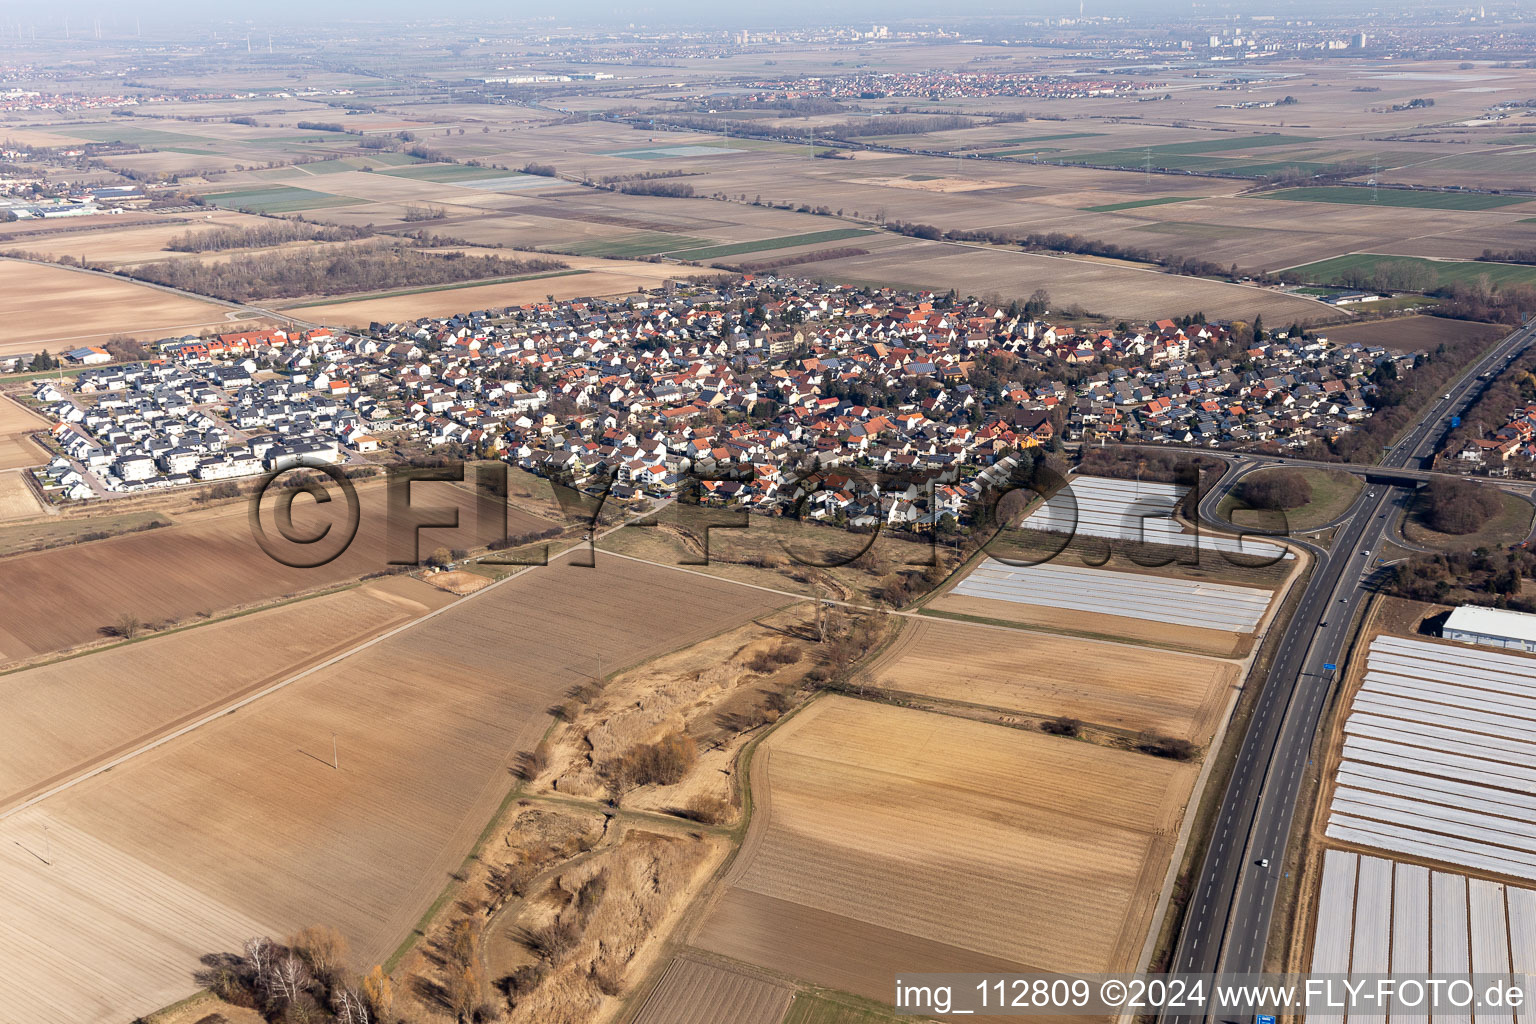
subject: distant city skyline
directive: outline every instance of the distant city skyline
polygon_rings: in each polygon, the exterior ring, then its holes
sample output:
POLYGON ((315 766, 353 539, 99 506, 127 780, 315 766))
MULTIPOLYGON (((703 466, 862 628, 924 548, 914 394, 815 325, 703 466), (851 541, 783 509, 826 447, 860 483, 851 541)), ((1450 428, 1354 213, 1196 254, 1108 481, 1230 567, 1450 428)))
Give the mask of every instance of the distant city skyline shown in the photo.
MULTIPOLYGON (((556 14, 545 5, 496 3, 491 0, 459 0, 426 8, 412 0, 327 0, 321 3, 274 0, 244 18, 229 18, 227 8, 214 11, 192 0, 153 0, 135 5, 7 3, 0 1, 0 20, 36 26, 38 36, 61 34, 68 19, 71 37, 91 38, 99 21, 103 38, 133 35, 137 30, 162 34, 170 21, 192 34, 221 25, 276 27, 283 24, 404 22, 431 23, 484 21, 487 25, 541 23, 556 27, 623 31, 633 29, 784 29, 910 23, 942 24, 1027 22, 1044 18, 1106 17, 1153 18, 1164 23, 1224 19, 1257 15, 1349 19, 1369 16, 1381 6, 1375 3, 1339 3, 1320 0, 1283 0, 1277 3, 1190 2, 1172 6, 1152 0, 1033 0, 1023 3, 973 0, 946 6, 940 15, 930 5, 910 0, 843 0, 833 5, 804 0, 787 0, 770 8, 740 10, 698 0, 656 0, 638 5, 617 5, 608 0, 579 0, 561 5, 556 14)), ((1466 8, 1436 3, 1421 9, 1449 18, 1466 8)), ((1493 17, 1519 6, 1500 4, 1490 8, 1493 17)))

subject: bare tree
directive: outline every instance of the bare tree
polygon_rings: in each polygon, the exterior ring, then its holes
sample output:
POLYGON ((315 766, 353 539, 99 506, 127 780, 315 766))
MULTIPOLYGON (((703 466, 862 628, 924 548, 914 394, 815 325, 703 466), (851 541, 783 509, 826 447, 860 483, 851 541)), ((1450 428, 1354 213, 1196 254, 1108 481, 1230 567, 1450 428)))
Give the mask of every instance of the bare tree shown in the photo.
POLYGON ((351 988, 340 988, 337 993, 335 999, 337 1020, 338 1024, 371 1024, 372 1018, 369 1008, 369 1002, 351 988))
POLYGON ((296 954, 291 951, 276 962, 271 973, 272 978, 271 989, 273 996, 285 1002, 293 1002, 304 992, 310 981, 310 976, 303 960, 296 954))
POLYGON ((475 965, 469 964, 448 970, 446 994, 450 1008, 456 1013, 460 1021, 469 1020, 476 1009, 483 1001, 484 989, 483 979, 475 965))
POLYGON ((114 625, 115 632, 119 636, 126 639, 133 639, 142 631, 143 623, 138 617, 130 613, 125 613, 119 617, 114 625))
POLYGON ((289 939, 289 945, 303 957, 315 974, 323 980, 330 981, 341 972, 348 948, 346 940, 335 928, 324 925, 311 925, 301 930, 289 939))
POLYGON ((265 937, 254 937, 246 940, 244 944, 244 955, 252 973, 254 982, 259 991, 267 991, 273 964, 276 958, 276 948, 270 939, 265 937))

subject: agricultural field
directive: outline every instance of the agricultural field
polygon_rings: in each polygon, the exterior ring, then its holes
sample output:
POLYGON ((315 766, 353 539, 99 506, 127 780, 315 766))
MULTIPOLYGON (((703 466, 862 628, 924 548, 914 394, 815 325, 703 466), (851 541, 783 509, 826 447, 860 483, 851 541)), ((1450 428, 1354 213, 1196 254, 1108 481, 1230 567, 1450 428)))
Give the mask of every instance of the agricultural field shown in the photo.
MULTIPOLYGON (((590 679, 597 659, 621 667, 694 642, 774 608, 778 598, 660 568, 605 559, 589 570, 560 563, 534 569, 458 601, 434 615, 226 715, 0 820, 0 891, 10 909, 0 957, 36 968, 0 977, 0 1015, 35 1020, 106 1021, 146 1012, 193 990, 190 974, 202 953, 236 949, 247 935, 286 933, 322 921, 341 929, 361 963, 378 962, 409 933, 505 798, 514 781, 509 771, 519 751, 531 749, 551 722, 546 710, 571 686, 590 679), (114 964, 107 974, 81 973, 82 964, 114 964), (51 951, 45 963, 31 955, 40 944, 51 951), (142 927, 124 931, 121 918, 137 919, 142 927)), ((87 719, 93 708, 68 710, 87 719)))
POLYGON ((1087 207, 1087 212, 1110 213, 1162 205, 1195 201, 1198 197, 1176 196, 1151 199, 1127 201, 1118 203, 1087 207))
POLYGON ((1031 970, 1094 972, 1135 968, 1196 770, 1193 766, 1064 739, 842 697, 821 698, 776 730, 757 751, 751 776, 756 807, 747 840, 691 942, 700 948, 808 981, 876 999, 887 1000, 893 973, 917 962, 934 971, 1031 970))
POLYGON ((1349 708, 1325 832, 1331 840, 1474 870, 1536 881, 1536 797, 1530 796, 1536 772, 1536 659, 1477 647, 1381 635, 1369 647, 1363 681, 1349 708))
POLYGON ((1358 343, 1367 346, 1379 346, 1395 351, 1428 351, 1443 343, 1453 342, 1470 337, 1488 344, 1508 334, 1509 327, 1423 315, 1414 315, 1331 327, 1325 332, 1329 341, 1341 344, 1358 343))
POLYGON ((147 221, 104 227, 98 225, 62 230, 55 226, 50 230, 33 235, 21 234, 3 240, 11 247, 56 258, 67 256, 84 260, 92 266, 114 268, 158 260, 189 257, 197 254, 170 252, 164 247, 173 239, 183 235, 223 228, 246 228, 264 224, 260 218, 227 210, 213 210, 194 214, 164 214, 147 221))
POLYGON ((952 621, 924 619, 909 623, 898 638, 862 674, 867 683, 886 691, 1042 719, 1063 716, 1135 734, 1147 730, 1200 743, 1208 741, 1239 680, 1238 666, 1226 661, 1105 642, 1094 642, 952 621))
POLYGON ((845 228, 747 242, 672 251, 666 254, 680 260, 703 261, 738 255, 777 250, 841 240, 875 234, 869 229, 845 228))
POLYGON ((16 469, 41 465, 48 461, 48 453, 28 435, 33 433, 48 430, 51 425, 46 419, 6 397, 0 397, 0 471, 16 469))
POLYGON ((1209 279, 1172 276, 1154 268, 1143 268, 1070 255, 1053 256, 997 247, 902 239, 863 255, 819 262, 805 269, 806 275, 825 281, 939 291, 955 289, 964 294, 1024 299, 1038 287, 1047 290, 1054 303, 1112 317, 1152 319, 1186 311, 1201 311, 1212 317, 1250 318, 1256 314, 1274 322, 1310 322, 1339 317, 1337 311, 1315 300, 1271 290, 1209 279))
POLYGON ((832 995, 802 991, 797 996, 783 1020, 783 1024, 900 1024, 909 1018, 896 1016, 891 1012, 868 1001, 855 999, 844 994, 832 995))
MULTIPOLYGON (((1378 857, 1331 849, 1324 853, 1310 964, 1312 973, 1364 976, 1391 974, 1407 976, 1442 975, 1471 979, 1471 975, 1499 976, 1536 974, 1536 890, 1378 857)), ((1427 1013, 1393 1009, 1392 1018, 1423 1022, 1427 1013)), ((1312 1024, 1341 1024, 1343 1015, 1308 1015, 1312 1024)))
POLYGON ((1287 189, 1263 194, 1267 198, 1287 201, 1463 211, 1481 211, 1530 202, 1530 197, 1471 193, 1414 191, 1346 186, 1321 186, 1287 189))
POLYGON ((693 956, 682 956, 672 962, 634 1020, 634 1024, 779 1024, 796 993, 787 985, 693 956))
MULTIPOLYGON (((133 615, 150 627, 187 622, 203 615, 249 607, 384 571, 395 554, 410 559, 411 551, 389 545, 384 485, 366 482, 358 487, 359 524, 356 538, 341 556, 316 568, 292 568, 265 554, 252 533, 246 501, 171 517, 173 525, 92 542, 0 558, 0 589, 29 595, 0 625, 0 665, 97 641, 125 615, 133 615)), ((412 489, 417 507, 451 504, 462 509, 460 530, 423 530, 419 556, 423 559, 439 546, 472 548, 486 543, 477 533, 473 497, 466 490, 445 484, 418 484, 412 489)), ((320 507, 303 498, 293 505, 294 524, 298 530, 318 529, 328 523, 339 532, 345 524, 345 502, 338 499, 320 507)), ((551 525, 550 521, 508 507, 508 534, 533 533, 551 525)), ((275 547, 293 557, 317 553, 283 546, 278 533, 263 515, 275 547)))
POLYGON ((415 164, 378 171, 382 174, 421 181, 442 182, 476 181, 507 176, 508 172, 494 168, 476 167, 454 164, 415 164))
POLYGON ((0 471, 0 522, 23 519, 41 514, 44 510, 22 472, 18 470, 0 471))
POLYGON ((413 290, 368 297, 339 296, 329 300, 284 306, 307 319, 342 327, 365 327, 372 322, 404 321, 423 316, 445 316, 471 309, 495 308, 544 301, 552 294, 556 300, 629 294, 643 288, 655 288, 683 276, 709 276, 710 271, 665 264, 584 257, 562 257, 571 269, 490 284, 471 284, 442 288, 413 290))
POLYGON ((8 809, 107 760, 355 646, 358 642, 452 602, 449 596, 412 578, 399 577, 142 639, 91 655, 0 675, 0 703, 7 726, 7 746, 0 754, 0 810, 8 809), (59 708, 88 709, 63 733, 56 728, 59 708), (223 666, 219 672, 208 672, 208 665, 223 666))
POLYGON ((1367 280, 1379 273, 1406 270, 1423 277, 1424 291, 1448 287, 1455 284, 1478 286, 1485 282, 1494 287, 1536 285, 1536 266, 1461 259, 1437 259, 1376 253, 1358 253, 1289 268, 1294 273, 1304 280, 1318 284, 1348 286, 1354 281, 1363 278, 1367 280))
MULTIPOLYGON (((170 525, 171 519, 152 511, 131 511, 74 517, 43 515, 33 515, 29 521, 16 520, 0 526, 0 557, 76 543, 170 525)), ((19 477, 19 472, 13 470, 10 475, 19 477)))
POLYGON ((120 333, 147 340, 228 327, 231 321, 228 308, 220 303, 195 299, 113 277, 85 273, 52 266, 0 258, 0 315, 6 323, 5 339, 0 339, 0 355, 67 349, 100 342, 120 333))
POLYGON ((1079 635, 1160 645, 1228 657, 1246 652, 1274 596, 1271 590, 1072 565, 1068 560, 1020 566, 988 559, 978 563, 970 573, 925 607, 932 614, 992 622, 1011 623, 1079 635))
POLYGON ((285 185, 206 194, 203 198, 210 204, 220 208, 260 214, 292 213, 359 204, 365 200, 347 196, 329 195, 308 189, 285 185))

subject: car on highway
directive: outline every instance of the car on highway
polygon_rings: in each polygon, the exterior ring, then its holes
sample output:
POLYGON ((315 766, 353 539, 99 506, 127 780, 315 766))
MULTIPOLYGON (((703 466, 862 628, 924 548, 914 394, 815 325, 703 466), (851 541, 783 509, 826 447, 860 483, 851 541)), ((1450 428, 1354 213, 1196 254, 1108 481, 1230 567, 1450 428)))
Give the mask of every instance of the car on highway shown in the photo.
POLYGON ((1260 868, 1267 869, 1269 866, 1269 860, 1266 858, 1260 858, 1257 862, 1257 864, 1260 868))

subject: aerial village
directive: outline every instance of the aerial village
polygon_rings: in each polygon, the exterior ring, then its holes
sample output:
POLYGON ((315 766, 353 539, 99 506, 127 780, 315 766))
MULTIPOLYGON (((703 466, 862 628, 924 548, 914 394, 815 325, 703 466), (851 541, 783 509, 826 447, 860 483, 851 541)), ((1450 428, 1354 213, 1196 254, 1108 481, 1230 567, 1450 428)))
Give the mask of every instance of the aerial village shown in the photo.
POLYGON ((1291 449, 1350 430, 1370 415, 1371 377, 1386 363, 1412 364, 1415 355, 1285 331, 1255 339, 1249 326, 1205 322, 1198 315, 1092 331, 1053 324, 1046 313, 941 297, 750 276, 732 284, 682 285, 621 299, 539 303, 406 323, 374 323, 366 333, 295 327, 161 341, 149 361, 111 364, 96 347, 63 353, 79 371, 34 380, 31 398, 52 421, 58 455, 36 474, 50 495, 69 500, 250 477, 300 464, 360 465, 414 452, 501 459, 528 471, 621 498, 675 494, 687 473, 708 478, 698 498, 781 515, 799 500, 797 471, 821 470, 824 484, 799 514, 855 526, 878 523, 925 529, 959 514, 989 466, 1028 448, 1119 440, 1204 446, 1272 444, 1291 449), (925 504, 913 487, 882 491, 874 477, 940 481, 925 504))

